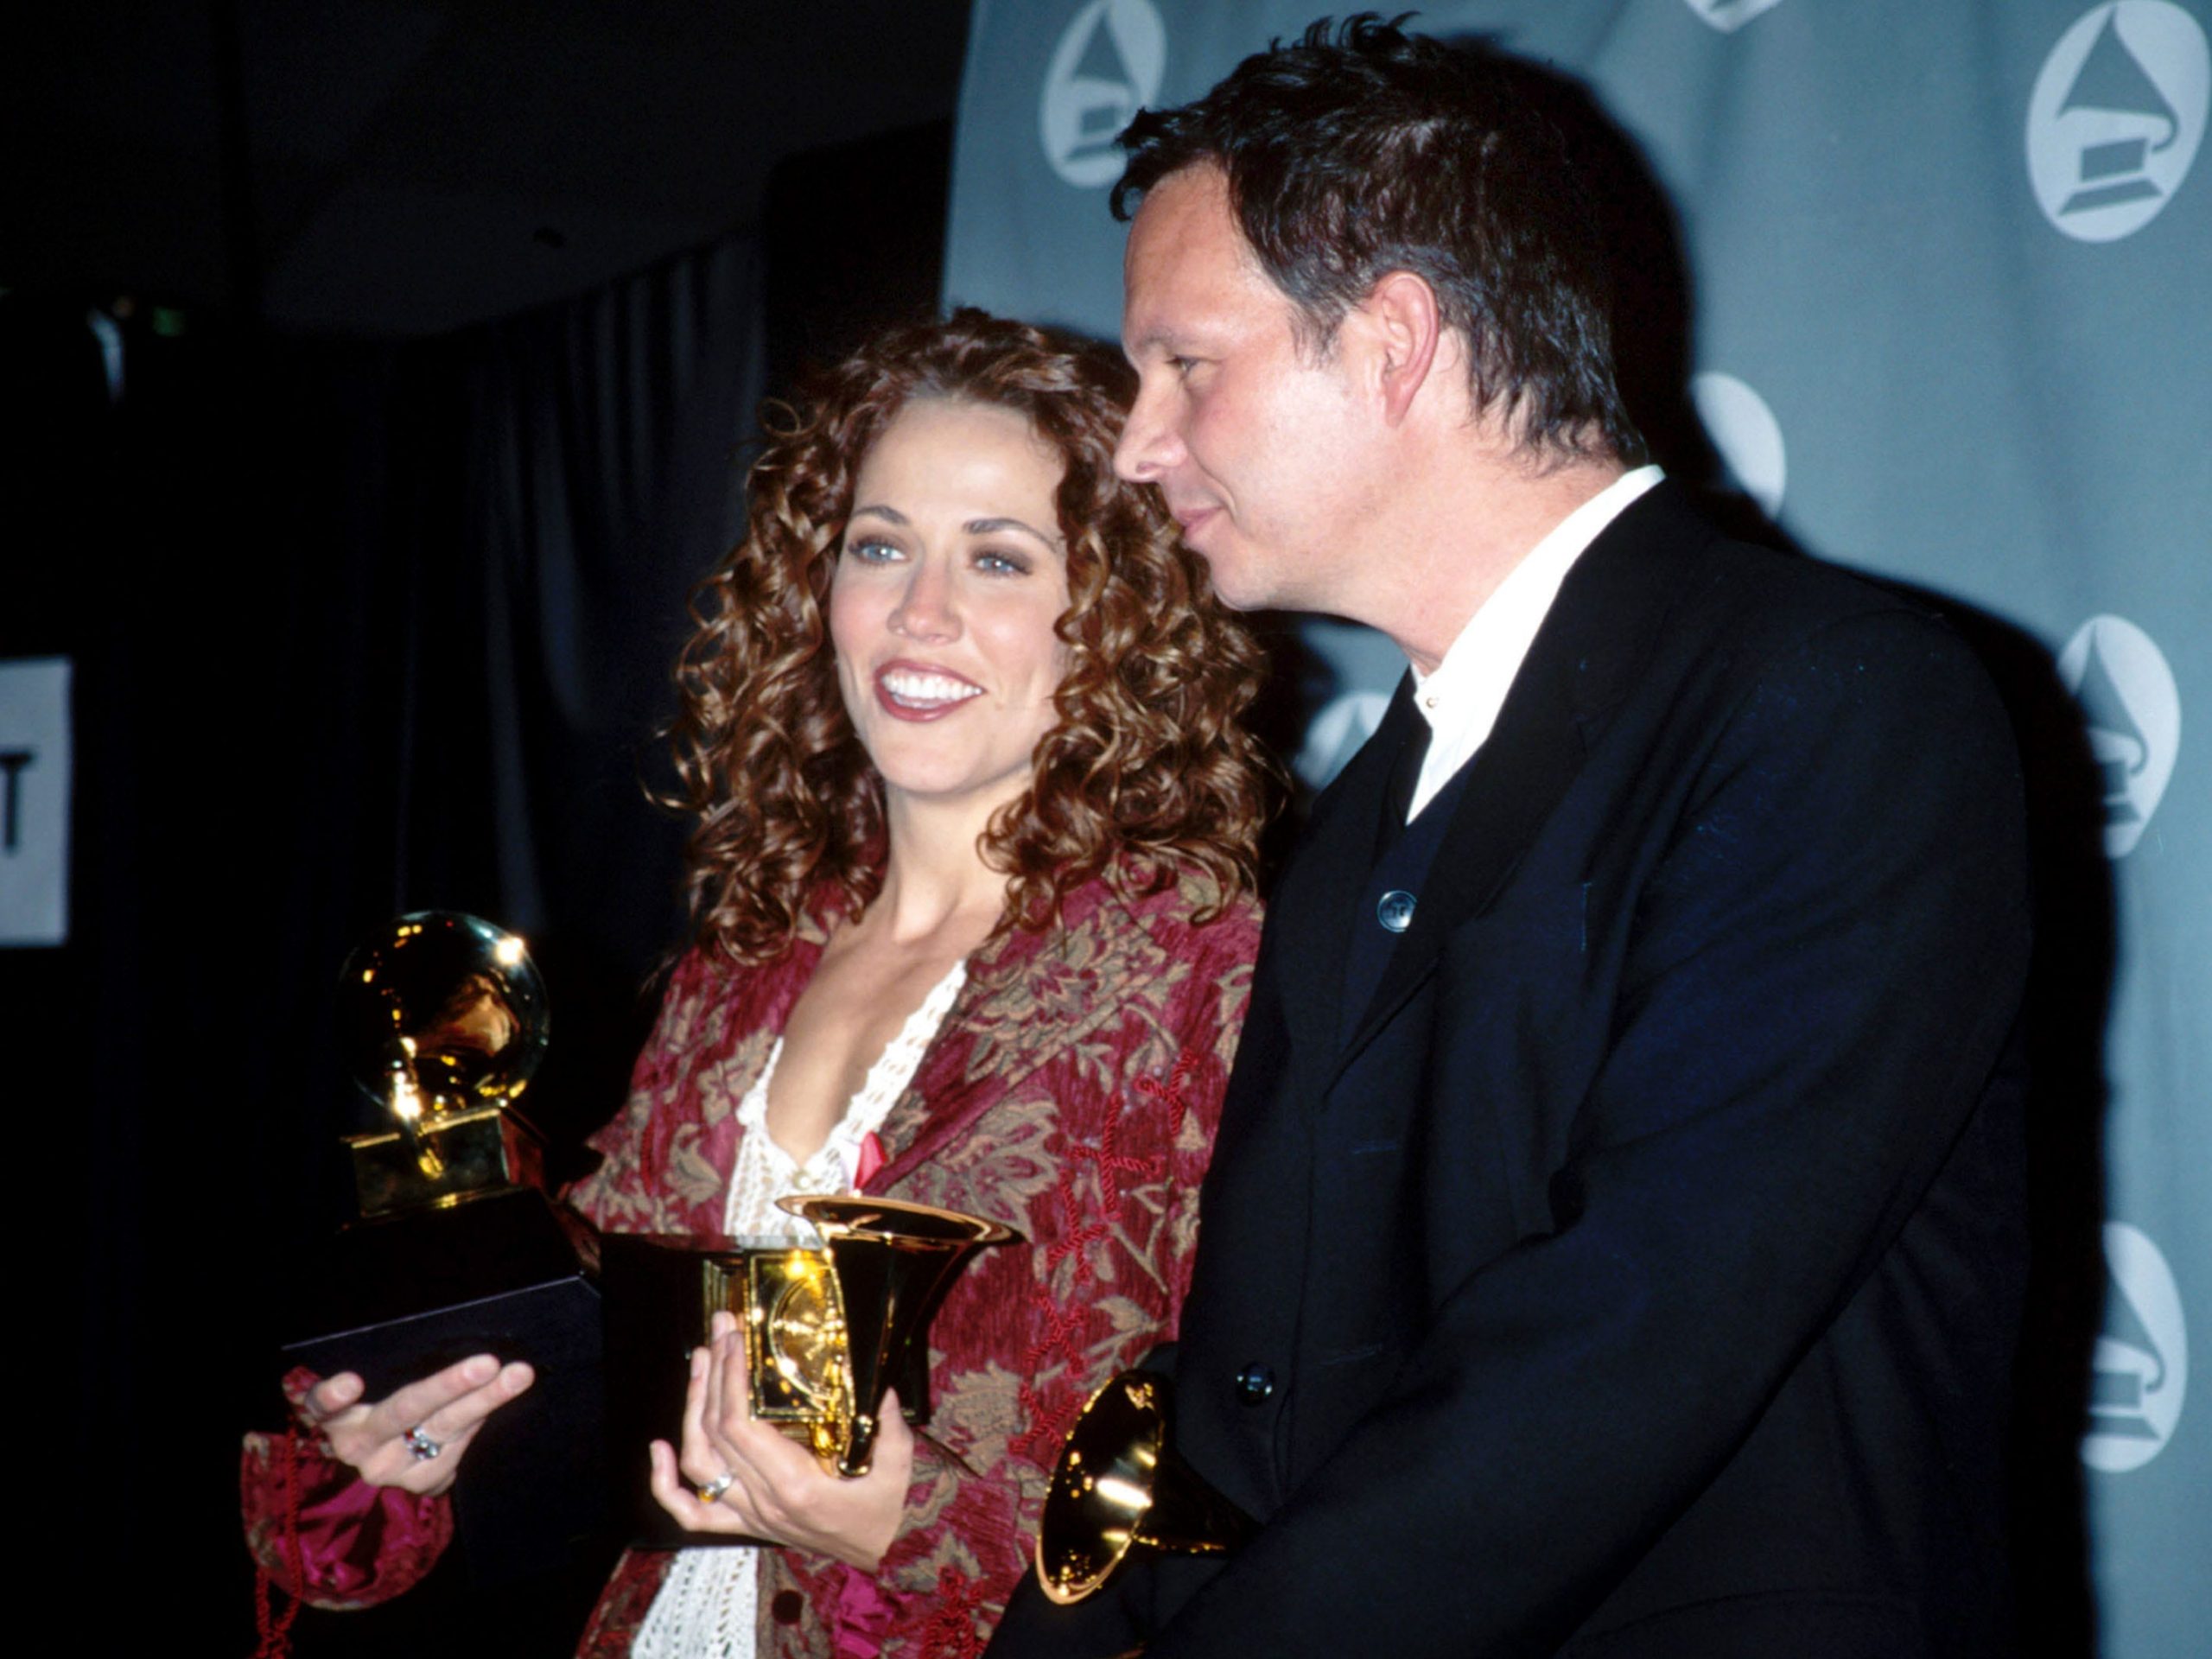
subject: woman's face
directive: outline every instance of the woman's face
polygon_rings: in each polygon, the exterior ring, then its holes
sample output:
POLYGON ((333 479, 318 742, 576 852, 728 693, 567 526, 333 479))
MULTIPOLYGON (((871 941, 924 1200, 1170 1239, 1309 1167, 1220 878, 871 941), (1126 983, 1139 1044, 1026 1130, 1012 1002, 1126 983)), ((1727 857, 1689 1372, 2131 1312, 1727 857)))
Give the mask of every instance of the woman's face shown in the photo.
POLYGON ((1021 415, 1001 407, 940 399, 908 403, 863 457, 830 594, 830 621, 841 688, 847 712, 892 798, 962 804, 986 815, 1027 786, 1034 747, 1056 719, 1052 699, 1065 672, 1065 651, 1053 629, 1070 601, 1055 501, 1064 465, 1021 415))

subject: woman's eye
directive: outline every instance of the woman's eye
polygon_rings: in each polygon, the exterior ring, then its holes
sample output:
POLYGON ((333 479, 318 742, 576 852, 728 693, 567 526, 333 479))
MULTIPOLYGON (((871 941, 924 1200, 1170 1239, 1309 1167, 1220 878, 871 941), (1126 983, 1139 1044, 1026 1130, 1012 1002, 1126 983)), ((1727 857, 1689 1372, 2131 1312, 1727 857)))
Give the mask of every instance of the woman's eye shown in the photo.
POLYGON ((1009 553, 986 550, 975 556, 975 565, 984 574, 996 575, 1018 575, 1028 574, 1031 567, 1026 557, 1009 553))
POLYGON ((846 556, 861 563, 877 563, 891 562, 900 556, 899 551, 895 546, 879 539, 862 537, 848 541, 845 549, 846 556))

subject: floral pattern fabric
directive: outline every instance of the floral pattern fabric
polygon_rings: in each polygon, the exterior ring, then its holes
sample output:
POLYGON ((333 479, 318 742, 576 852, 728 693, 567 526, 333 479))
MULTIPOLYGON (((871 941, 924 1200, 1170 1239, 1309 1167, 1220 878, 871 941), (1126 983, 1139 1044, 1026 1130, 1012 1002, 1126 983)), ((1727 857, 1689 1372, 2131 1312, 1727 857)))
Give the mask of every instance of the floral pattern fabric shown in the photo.
MULTIPOLYGON (((867 1191, 1006 1221, 1022 1239, 978 1253, 956 1281, 931 1325, 931 1414, 918 1440, 915 1478, 900 1535, 874 1575, 798 1550, 761 1551, 758 1653, 765 1659, 881 1653, 912 1659, 976 1654, 1023 1571, 1052 1461, 1090 1392, 1173 1334, 1191 1271, 1199 1187, 1246 1004, 1258 931, 1256 906, 1243 901, 1205 928, 1188 919, 1211 895, 1185 887, 1127 901, 1102 881, 1071 895, 1057 931, 1011 933, 971 959, 966 986, 879 1132, 885 1160, 863 1184, 867 1191)), ((818 962, 824 934, 809 928, 778 963, 747 970, 695 950, 677 968, 623 1113, 591 1141, 605 1161, 568 1196, 602 1230, 716 1236, 741 1132, 736 1112, 818 962)), ((609 1580, 579 1651, 592 1659, 624 1656, 671 1557, 633 1549, 609 1580)), ((303 1528, 334 1495, 317 1485, 302 1503, 303 1528)), ((289 1589, 282 1550, 255 1551, 289 1589)), ((375 1571, 379 1596, 406 1586, 375 1571)))

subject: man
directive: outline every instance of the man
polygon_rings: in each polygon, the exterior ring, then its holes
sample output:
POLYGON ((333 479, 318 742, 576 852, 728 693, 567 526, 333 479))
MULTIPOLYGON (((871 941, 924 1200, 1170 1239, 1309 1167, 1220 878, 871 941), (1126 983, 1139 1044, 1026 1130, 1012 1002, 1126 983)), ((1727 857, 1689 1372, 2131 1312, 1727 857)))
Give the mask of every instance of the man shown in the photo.
POLYGON ((1116 207, 1140 197, 1126 251, 1125 345, 1142 378, 1117 464, 1157 485, 1231 603, 1338 613, 1380 628, 1413 668, 1374 739, 1320 798, 1273 899, 1248 1023, 1203 1204, 1200 1251, 1174 1366, 1178 1449, 1261 1526, 1230 1558, 1158 1558, 1072 1611, 1017 1601, 999 1651, 1263 1655, 1954 1656, 2005 1645, 2000 1440, 2024 1264, 2018 1086, 2005 1065, 2026 956, 2022 809, 2008 725, 1980 668, 1939 622, 1834 570, 1720 539, 1649 467, 1614 385, 1605 263, 1573 168, 1510 60, 1421 40, 1364 17, 1249 60, 1198 104, 1136 121, 1116 207))

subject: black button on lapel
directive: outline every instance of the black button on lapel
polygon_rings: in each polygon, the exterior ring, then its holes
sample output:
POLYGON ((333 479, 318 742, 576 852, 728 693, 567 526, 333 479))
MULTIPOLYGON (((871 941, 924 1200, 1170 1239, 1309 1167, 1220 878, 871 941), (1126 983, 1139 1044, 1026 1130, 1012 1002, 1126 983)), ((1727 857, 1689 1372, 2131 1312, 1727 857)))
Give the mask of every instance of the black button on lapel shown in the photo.
POLYGON ((1257 1406, 1268 1400, 1274 1390, 1274 1376, 1271 1368, 1264 1364, 1255 1363, 1246 1366, 1238 1375, 1236 1384, 1238 1399, 1245 1406, 1257 1406))
POLYGON ((1378 901, 1376 912, 1377 920, 1383 928, 1395 934, 1405 932, 1410 925, 1416 906, 1415 896, 1405 891, 1395 889, 1384 893, 1378 901))

